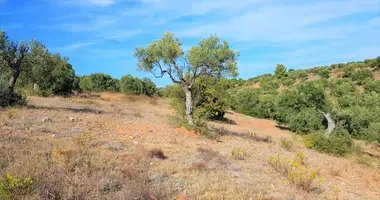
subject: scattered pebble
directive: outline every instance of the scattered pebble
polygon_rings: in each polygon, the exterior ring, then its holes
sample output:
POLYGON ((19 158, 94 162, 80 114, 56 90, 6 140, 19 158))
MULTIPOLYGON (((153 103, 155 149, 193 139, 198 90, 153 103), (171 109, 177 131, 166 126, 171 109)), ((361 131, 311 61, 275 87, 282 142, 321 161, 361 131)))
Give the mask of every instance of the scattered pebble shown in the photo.
POLYGON ((46 117, 42 119, 42 122, 51 122, 53 120, 49 117, 46 117))

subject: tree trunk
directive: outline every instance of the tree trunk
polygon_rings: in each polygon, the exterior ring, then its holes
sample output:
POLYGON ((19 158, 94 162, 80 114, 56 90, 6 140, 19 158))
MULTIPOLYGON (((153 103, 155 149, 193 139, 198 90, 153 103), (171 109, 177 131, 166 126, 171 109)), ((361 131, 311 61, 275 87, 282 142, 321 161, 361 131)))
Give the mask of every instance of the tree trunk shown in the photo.
POLYGON ((332 119, 330 114, 329 113, 325 113, 319 110, 319 112, 323 114, 326 119, 328 123, 328 126, 325 133, 327 136, 331 136, 330 135, 335 128, 336 125, 333 119, 332 119))
POLYGON ((15 66, 15 68, 12 67, 12 75, 9 81, 9 86, 10 90, 12 90, 13 91, 15 87, 16 82, 19 76, 21 71, 20 71, 19 67, 15 66))
POLYGON ((12 70, 12 75, 9 81, 9 86, 10 90, 12 90, 13 91, 15 87, 16 82, 21 72, 21 61, 23 60, 19 60, 16 58, 14 58, 10 64, 10 66, 12 70))
POLYGON ((184 90, 186 99, 186 116, 189 124, 192 125, 193 125, 193 115, 192 108, 193 110, 192 105, 192 96, 191 89, 190 89, 186 86, 184 86, 184 90))

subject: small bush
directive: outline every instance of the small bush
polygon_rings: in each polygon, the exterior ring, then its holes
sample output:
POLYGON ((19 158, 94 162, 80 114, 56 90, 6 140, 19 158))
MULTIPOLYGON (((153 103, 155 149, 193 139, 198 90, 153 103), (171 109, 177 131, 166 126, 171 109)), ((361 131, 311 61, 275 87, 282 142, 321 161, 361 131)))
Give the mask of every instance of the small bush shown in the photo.
POLYGON ((282 138, 281 137, 280 146, 285 149, 291 151, 289 150, 293 150, 294 146, 294 143, 292 141, 282 138))
POLYGON ((301 152, 297 152, 294 156, 293 159, 287 160, 283 158, 279 155, 270 157, 269 163, 275 170, 277 172, 287 177, 287 179, 291 184, 300 189, 304 190, 308 192, 312 190, 312 186, 314 182, 315 182, 319 175, 319 169, 313 169, 305 165, 304 161, 307 157, 301 152))
POLYGON ((347 134, 333 134, 329 136, 324 135, 326 134, 320 133, 315 133, 310 135, 306 136, 305 141, 304 139, 305 146, 316 150, 324 153, 331 154, 337 156, 343 156, 350 152, 351 150, 352 145, 352 141, 349 135, 347 134))
POLYGON ((18 178, 9 173, 7 173, 4 177, 0 178, 0 199, 6 200, 8 199, 12 199, 18 196, 28 194, 31 190, 31 189, 33 182, 31 178, 30 177, 23 179, 18 178))
POLYGON ((236 160, 244 160, 246 156, 246 155, 245 151, 241 148, 234 148, 231 153, 232 157, 236 160))
POLYGON ((162 160, 167 159, 167 155, 166 157, 165 155, 161 149, 153 149, 149 151, 149 156, 152 158, 160 159, 162 160))
POLYGON ((371 167, 372 165, 372 159, 368 157, 359 157, 356 159, 356 163, 367 167, 371 167))
POLYGON ((7 86, 3 85, 2 86, 0 82, 0 108, 14 106, 19 106, 26 105, 26 97, 20 94, 9 89, 7 86))

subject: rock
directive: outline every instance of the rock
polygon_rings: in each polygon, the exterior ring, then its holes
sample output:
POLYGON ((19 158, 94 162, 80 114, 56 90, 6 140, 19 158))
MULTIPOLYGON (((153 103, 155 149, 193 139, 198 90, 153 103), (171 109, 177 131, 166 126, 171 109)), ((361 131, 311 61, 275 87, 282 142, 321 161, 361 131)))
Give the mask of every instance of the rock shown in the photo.
POLYGON ((133 141, 134 146, 135 145, 138 145, 140 143, 137 141, 133 141))
POLYGON ((69 121, 71 122, 75 122, 75 118, 71 117, 69 117, 69 121))
POLYGON ((104 144, 103 143, 102 148, 108 150, 113 150, 115 151, 120 150, 124 150, 124 147, 122 143, 116 142, 109 142, 104 144))
POLYGON ((53 120, 49 117, 46 117, 42 119, 42 122, 51 122, 53 120))

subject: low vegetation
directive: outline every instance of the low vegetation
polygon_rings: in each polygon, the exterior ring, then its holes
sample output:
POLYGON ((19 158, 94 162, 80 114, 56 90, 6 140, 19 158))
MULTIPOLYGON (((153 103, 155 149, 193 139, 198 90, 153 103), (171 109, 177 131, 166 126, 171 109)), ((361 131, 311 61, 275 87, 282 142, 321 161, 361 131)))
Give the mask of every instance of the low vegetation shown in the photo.
POLYGON ((316 182, 322 182, 319 176, 319 169, 313 169, 306 165, 304 161, 308 158, 304 154, 300 152, 296 152, 292 159, 287 160, 279 155, 273 156, 270 157, 269 163, 273 168, 277 172, 282 175, 286 177, 289 183, 300 189, 310 192, 315 186, 316 182))

